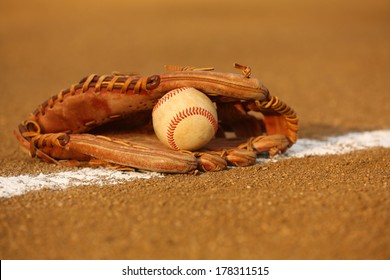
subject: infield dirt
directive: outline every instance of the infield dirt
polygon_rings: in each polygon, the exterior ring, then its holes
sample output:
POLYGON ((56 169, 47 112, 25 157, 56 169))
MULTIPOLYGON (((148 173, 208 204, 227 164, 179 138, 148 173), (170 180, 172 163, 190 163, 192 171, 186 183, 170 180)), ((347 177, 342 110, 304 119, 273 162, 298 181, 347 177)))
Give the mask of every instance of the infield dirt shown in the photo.
MULTIPOLYGON (((43 163, 20 152, 12 131, 43 101, 91 73, 108 74, 115 71, 155 74, 161 72, 165 64, 215 67, 218 71, 231 72, 234 61, 252 67, 252 76, 258 78, 277 96, 295 109, 300 119, 300 137, 318 139, 347 132, 390 129, 390 95, 388 81, 390 70, 390 3, 384 0, 336 1, 283 0, 251 1, 91 1, 29 1, 15 0, 0 2, 0 98, 2 106, 0 113, 0 176, 47 173, 71 169, 43 163)), ((119 185, 73 187, 62 191, 42 190, 0 200, 0 259, 390 259, 390 149, 374 148, 343 155, 290 159, 220 172, 198 175, 170 175, 166 177, 132 181, 119 185)))

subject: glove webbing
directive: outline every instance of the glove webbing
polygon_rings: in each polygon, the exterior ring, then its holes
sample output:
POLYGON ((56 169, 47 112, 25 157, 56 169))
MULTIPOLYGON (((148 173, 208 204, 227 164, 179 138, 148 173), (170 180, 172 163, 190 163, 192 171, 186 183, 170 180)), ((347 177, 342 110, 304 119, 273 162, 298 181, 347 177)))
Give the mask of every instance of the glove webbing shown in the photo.
POLYGON ((274 96, 269 96, 271 100, 267 101, 260 101, 256 100, 255 102, 259 109, 271 109, 277 113, 281 114, 285 119, 287 123, 288 127, 288 133, 286 136, 291 143, 291 144, 295 143, 297 139, 298 123, 298 119, 296 114, 294 110, 289 106, 285 103, 274 96))

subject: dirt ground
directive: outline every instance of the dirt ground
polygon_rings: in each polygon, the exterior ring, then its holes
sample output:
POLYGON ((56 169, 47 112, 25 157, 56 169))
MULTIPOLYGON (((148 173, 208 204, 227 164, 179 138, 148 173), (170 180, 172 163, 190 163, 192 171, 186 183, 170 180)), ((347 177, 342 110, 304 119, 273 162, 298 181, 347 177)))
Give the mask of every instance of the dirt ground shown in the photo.
MULTIPOLYGON (((299 137, 316 139, 348 132, 390 128, 390 93, 388 83, 390 68, 390 3, 386 0, 336 0, 312 1, 308 0, 214 1, 136 1, 106 0, 96 1, 2 0, 0 4, 0 141, 0 176, 57 172, 65 168, 31 159, 20 152, 12 131, 43 101, 91 73, 108 74, 115 70, 148 74, 160 73, 165 65, 213 66, 220 72, 236 71, 231 66, 235 62, 252 66, 252 76, 258 78, 277 96, 295 109, 300 119, 299 137)), ((198 175, 175 175, 147 180, 138 180, 119 185, 76 187, 61 191, 45 190, 31 192, 24 195, 0 200, 0 259, 390 259, 390 149, 376 148, 344 155, 290 159, 220 172, 198 175)))

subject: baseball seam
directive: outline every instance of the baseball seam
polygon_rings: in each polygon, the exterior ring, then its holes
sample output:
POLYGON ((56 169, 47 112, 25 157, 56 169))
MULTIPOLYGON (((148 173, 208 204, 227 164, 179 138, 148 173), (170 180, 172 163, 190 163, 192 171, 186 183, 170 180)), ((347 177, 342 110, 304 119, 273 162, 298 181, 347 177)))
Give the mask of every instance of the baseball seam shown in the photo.
POLYGON ((176 114, 171 121, 168 127, 166 136, 170 147, 175 150, 180 150, 180 149, 177 145, 174 138, 175 130, 181 121, 190 116, 192 116, 197 115, 202 116, 209 120, 214 129, 214 133, 216 132, 218 128, 218 124, 211 112, 201 107, 191 107, 183 110, 176 114))
POLYGON ((190 88, 188 87, 181 87, 183 88, 178 88, 169 92, 166 94, 161 98, 159 100, 155 106, 154 107, 152 111, 153 114, 160 106, 171 98, 179 93, 184 91, 190 88))

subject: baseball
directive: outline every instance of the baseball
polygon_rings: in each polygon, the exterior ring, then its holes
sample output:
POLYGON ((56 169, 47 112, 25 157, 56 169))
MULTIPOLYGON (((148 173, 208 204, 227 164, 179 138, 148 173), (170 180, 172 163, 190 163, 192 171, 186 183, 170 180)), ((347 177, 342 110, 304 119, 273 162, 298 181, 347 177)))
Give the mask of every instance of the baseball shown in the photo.
POLYGON ((175 150, 186 150, 193 151, 201 148, 207 144, 214 136, 218 128, 218 121, 216 109, 211 100, 204 94, 194 88, 186 87, 182 87, 171 91, 165 94, 158 102, 153 109, 152 116, 154 130, 159 140, 167 146, 175 150))

